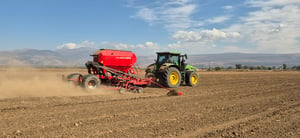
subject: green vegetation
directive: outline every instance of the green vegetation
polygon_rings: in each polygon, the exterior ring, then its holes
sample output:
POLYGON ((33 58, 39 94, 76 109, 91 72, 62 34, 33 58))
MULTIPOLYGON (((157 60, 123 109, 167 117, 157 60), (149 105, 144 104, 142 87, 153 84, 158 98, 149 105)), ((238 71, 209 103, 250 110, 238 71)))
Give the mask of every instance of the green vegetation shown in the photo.
POLYGON ((244 66, 241 64, 235 64, 235 67, 230 66, 225 68, 221 66, 218 66, 206 68, 202 68, 202 69, 206 69, 208 71, 228 71, 232 70, 241 71, 254 71, 259 70, 264 71, 262 70, 269 71, 300 71, 300 65, 296 66, 297 65, 291 66, 286 65, 288 64, 282 64, 282 66, 266 66, 262 65, 254 66, 250 66, 244 65, 244 66))

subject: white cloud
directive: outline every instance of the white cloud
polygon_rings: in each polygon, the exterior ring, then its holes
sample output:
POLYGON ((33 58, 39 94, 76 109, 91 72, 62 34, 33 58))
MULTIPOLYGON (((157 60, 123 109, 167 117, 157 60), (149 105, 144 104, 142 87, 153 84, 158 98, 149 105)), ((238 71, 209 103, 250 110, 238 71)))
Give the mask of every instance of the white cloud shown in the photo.
POLYGON ((243 42, 253 45, 253 49, 256 49, 257 52, 278 53, 289 53, 300 52, 300 44, 299 40, 300 36, 299 32, 300 28, 300 0, 282 1, 284 0, 257 0, 247 2, 248 6, 253 7, 257 7, 259 10, 249 12, 247 16, 240 18, 239 24, 234 24, 223 30, 230 31, 237 31, 242 33, 244 37, 243 42))
POLYGON ((101 44, 105 46, 107 46, 114 49, 158 49, 161 47, 156 43, 155 43, 147 41, 148 42, 146 42, 143 44, 137 44, 135 45, 122 43, 110 42, 102 42, 101 44))
POLYGON ((144 48, 155 49, 159 49, 159 45, 156 43, 150 42, 146 42, 144 46, 144 48))
POLYGON ((181 46, 181 41, 177 41, 177 43, 168 44, 169 49, 170 48, 174 48, 174 49, 182 47, 181 46))
POLYGON ((214 42, 232 42, 237 40, 241 37, 240 33, 236 32, 227 32, 220 30, 213 28, 215 29, 209 30, 204 30, 196 32, 197 31, 178 31, 173 34, 172 39, 176 41, 175 43, 172 43, 167 46, 170 48, 175 49, 179 49, 190 52, 195 53, 196 51, 201 52, 209 52, 211 53, 216 52, 220 52, 221 47, 217 47, 216 43, 214 42), (217 51, 215 50, 218 49, 217 51))
POLYGON ((202 37, 205 39, 212 40, 225 39, 229 39, 236 38, 240 37, 240 33, 236 32, 226 32, 219 30, 218 30, 214 28, 213 30, 205 30, 201 31, 202 37))
POLYGON ((175 40, 180 41, 210 41, 226 39, 232 39, 240 37, 240 33, 236 32, 226 32, 213 28, 215 29, 209 30, 203 30, 199 32, 189 31, 190 32, 184 31, 177 31, 177 32, 173 34, 172 38, 175 40))
POLYGON ((83 47, 94 47, 95 43, 96 42, 92 42, 88 40, 86 40, 82 42, 77 44, 78 43, 65 43, 59 46, 57 46, 57 49, 75 49, 83 47))
POLYGON ((279 32, 284 28, 288 26, 284 24, 275 24, 277 25, 272 25, 267 29, 264 31, 267 33, 275 33, 279 32))
POLYGON ((138 9, 136 13, 133 17, 141 19, 147 22, 151 25, 154 23, 162 23, 166 29, 171 30, 169 31, 186 29, 193 26, 193 21, 190 16, 195 12, 196 8, 196 4, 191 4, 189 0, 168 0, 164 1, 153 2, 150 4, 141 6, 137 5, 134 5, 131 1, 131 5, 133 5, 133 7, 138 9))
POLYGON ((191 31, 187 32, 188 31, 177 31, 177 32, 173 34, 172 39, 179 41, 198 41, 202 39, 202 37, 199 32, 195 32, 191 31))
POLYGON ((267 7, 280 6, 291 5, 295 4, 299 4, 300 0, 251 0, 246 3, 248 4, 252 7, 267 7))
POLYGON ((115 49, 127 49, 133 46, 131 45, 130 45, 122 43, 108 42, 104 41, 106 42, 101 42, 101 45, 107 46, 115 49))
MULTIPOLYGON (((207 23, 221 23, 230 19, 232 17, 229 15, 223 15, 219 16, 203 21, 196 20, 192 19, 192 15, 197 12, 197 4, 190 0, 166 0, 164 1, 155 1, 151 2, 146 5, 134 5, 134 2, 130 1, 131 6, 137 9, 136 15, 132 16, 132 17, 141 19, 145 21, 151 25, 156 23, 159 24, 163 24, 164 27, 169 31, 175 32, 174 31, 190 29, 196 27, 202 26, 207 23)), ((233 7, 231 5, 227 5, 222 7, 223 9, 228 10, 232 9, 233 7)))
POLYGON ((215 17, 207 20, 208 23, 221 23, 230 19, 230 16, 218 16, 220 17, 215 17))
MULTIPOLYGON (((176 48, 194 47, 200 47, 207 50, 203 51, 213 51, 215 50, 227 52, 236 52, 240 51, 245 52, 276 53, 289 53, 300 52, 300 0, 247 0, 244 4, 230 5, 224 5, 220 8, 224 11, 223 15, 212 15, 212 17, 205 20, 196 20, 196 18, 201 19, 201 14, 194 15, 199 10, 196 8, 201 8, 201 4, 196 3, 195 1, 187 0, 167 0, 163 1, 153 1, 144 5, 139 5, 134 1, 131 6, 137 9, 135 17, 143 20, 150 24, 161 24, 169 31, 174 32, 171 37, 175 41, 166 46, 170 48, 176 48), (233 13, 232 9, 247 13, 233 13), (213 28, 215 24, 215 28, 219 28, 221 29, 213 29, 209 30, 205 27, 213 28), (224 27, 220 28, 219 23, 224 27), (241 9, 236 10, 238 8, 245 8, 241 9), (201 30, 199 31, 200 26, 201 30)), ((146 46, 146 44, 142 44, 133 46, 136 47, 142 48, 146 46)))
POLYGON ((192 4, 185 4, 187 5, 183 5, 176 7, 168 8, 163 11, 162 11, 160 16, 163 21, 168 23, 164 26, 169 30, 186 29, 192 26, 193 25, 192 22, 193 22, 190 17, 191 14, 195 11, 196 7, 196 5, 192 4))
POLYGON ((77 45, 76 43, 67 43, 63 44, 57 47, 59 49, 65 48, 68 49, 74 49, 78 46, 77 45))
POLYGON ((148 8, 141 8, 136 14, 136 15, 132 17, 136 17, 144 20, 147 22, 152 22, 156 20, 157 18, 153 10, 148 8))
POLYGON ((171 1, 166 1, 166 5, 183 5, 189 2, 191 0, 169 0, 171 1))
POLYGON ((169 44, 168 47, 169 49, 167 50, 171 51, 174 50, 183 52, 192 54, 207 53, 218 53, 223 52, 222 48, 217 46, 216 45, 213 41, 182 41, 184 42, 177 41, 177 42, 169 44))
POLYGON ((222 7, 224 8, 222 9, 229 10, 233 9, 233 6, 229 5, 227 5, 222 7))

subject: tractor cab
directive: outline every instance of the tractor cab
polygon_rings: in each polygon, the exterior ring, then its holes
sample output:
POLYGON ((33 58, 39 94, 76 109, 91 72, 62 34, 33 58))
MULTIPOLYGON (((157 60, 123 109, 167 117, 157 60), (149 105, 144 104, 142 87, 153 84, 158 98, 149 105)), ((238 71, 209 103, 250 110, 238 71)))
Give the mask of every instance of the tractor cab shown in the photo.
POLYGON ((161 65, 165 63, 172 63, 178 65, 179 65, 180 61, 180 55, 179 53, 163 52, 158 52, 157 55, 157 64, 160 64, 161 65))
POLYGON ((186 58, 187 60, 187 56, 186 54, 184 55, 180 55, 180 53, 172 52, 157 52, 157 58, 156 62, 157 68, 158 70, 160 66, 166 63, 174 64, 175 65, 181 68, 185 68, 186 65, 185 60, 186 58))

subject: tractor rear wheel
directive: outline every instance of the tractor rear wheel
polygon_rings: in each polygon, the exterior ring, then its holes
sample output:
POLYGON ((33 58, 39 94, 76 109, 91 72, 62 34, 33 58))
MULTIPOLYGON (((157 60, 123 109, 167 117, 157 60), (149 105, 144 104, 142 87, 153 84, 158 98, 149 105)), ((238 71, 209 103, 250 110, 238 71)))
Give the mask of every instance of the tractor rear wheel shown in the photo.
POLYGON ((186 78, 185 76, 186 80, 185 81, 187 85, 192 86, 193 87, 197 85, 199 81, 199 78, 197 73, 193 71, 190 71, 186 72, 186 78))
POLYGON ((175 88, 180 86, 181 82, 181 75, 178 69, 174 67, 169 67, 171 68, 166 68, 163 73, 162 78, 161 76, 160 82, 165 86, 171 88, 175 88))
POLYGON ((101 83, 101 81, 97 76, 90 74, 83 76, 82 83, 83 88, 85 88, 91 90, 92 90, 99 87, 101 83))

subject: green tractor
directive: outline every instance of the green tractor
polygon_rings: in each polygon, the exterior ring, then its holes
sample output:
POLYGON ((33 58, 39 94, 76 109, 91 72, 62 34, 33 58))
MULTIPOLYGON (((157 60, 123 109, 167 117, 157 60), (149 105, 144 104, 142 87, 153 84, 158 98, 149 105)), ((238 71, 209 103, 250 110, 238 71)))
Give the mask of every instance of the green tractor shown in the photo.
POLYGON ((185 59, 187 59, 187 55, 181 55, 180 53, 172 52, 157 52, 157 58, 154 63, 149 65, 146 69, 146 73, 145 77, 148 78, 152 78, 152 80, 166 87, 173 88, 179 87, 180 85, 185 83, 187 85, 192 86, 192 87, 197 85, 199 81, 200 74, 196 73, 197 68, 192 66, 185 63, 185 59))

